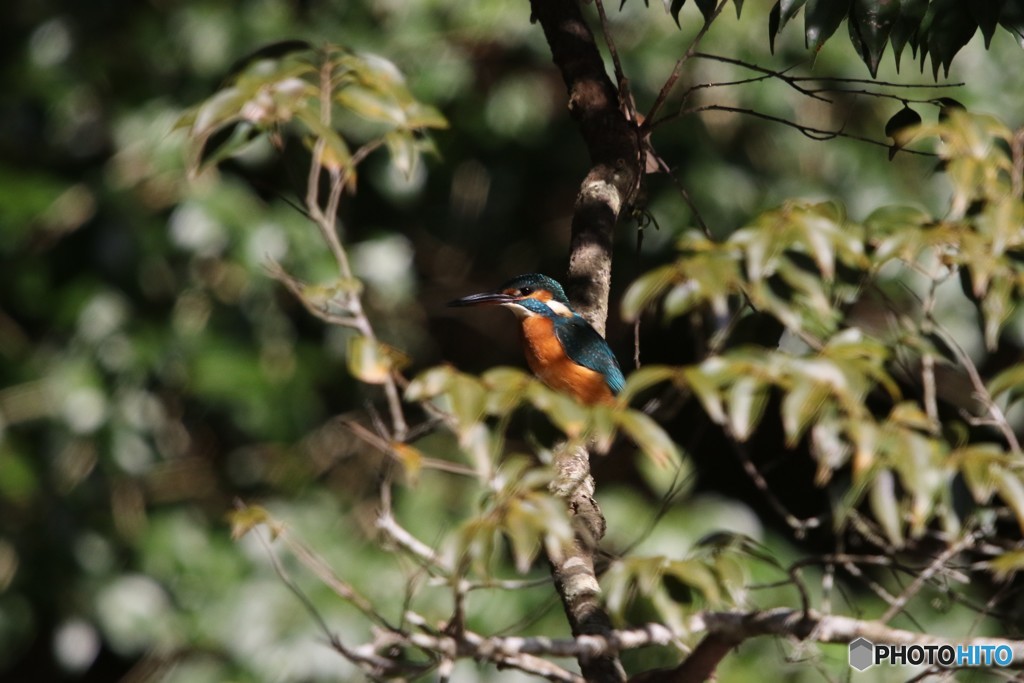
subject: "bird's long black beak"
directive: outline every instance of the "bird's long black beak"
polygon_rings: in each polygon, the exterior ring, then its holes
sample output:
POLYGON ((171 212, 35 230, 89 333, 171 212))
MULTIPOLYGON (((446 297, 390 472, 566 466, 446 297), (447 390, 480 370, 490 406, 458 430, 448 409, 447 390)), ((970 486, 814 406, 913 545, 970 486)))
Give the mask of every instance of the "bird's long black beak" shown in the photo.
POLYGON ((483 305, 497 305, 509 303, 516 301, 516 297, 503 293, 478 293, 450 301, 447 305, 453 307, 459 307, 483 305))

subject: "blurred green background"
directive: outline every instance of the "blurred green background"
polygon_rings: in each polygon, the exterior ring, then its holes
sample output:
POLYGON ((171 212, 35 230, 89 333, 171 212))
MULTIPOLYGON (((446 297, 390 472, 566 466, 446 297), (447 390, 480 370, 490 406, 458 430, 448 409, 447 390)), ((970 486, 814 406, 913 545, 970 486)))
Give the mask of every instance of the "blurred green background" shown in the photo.
MULTIPOLYGON (((265 504, 360 588, 398 613, 405 582, 402 564, 376 546, 366 525, 376 487, 376 457, 331 419, 380 400, 345 371, 346 334, 314 320, 262 270, 270 256, 311 282, 330 277, 332 264, 315 231, 288 200, 302 191, 301 160, 280 159, 270 147, 257 145, 238 159, 190 181, 184 171, 183 135, 172 128, 181 111, 213 93, 237 59, 271 42, 292 38, 340 44, 385 56, 403 70, 415 95, 445 112, 452 128, 434 134, 440 153, 406 180, 377 155, 363 166, 357 195, 343 202, 342 227, 378 333, 413 357, 413 370, 447 360, 470 372, 520 361, 509 320, 447 312, 443 302, 525 272, 564 273, 573 200, 588 159, 567 112, 563 85, 526 1, 148 0, 9 2, 0 12, 0 479, 0 679, 12 681, 333 681, 359 677, 324 641, 315 624, 273 573, 265 551, 253 537, 232 542, 225 517, 236 497, 265 504)), ((711 112, 683 117, 655 133, 654 146, 678 173, 715 235, 727 235, 755 212, 790 197, 843 200, 856 219, 888 201, 917 202, 941 214, 949 193, 930 159, 900 154, 890 163, 884 149, 845 139, 813 143, 792 129, 736 114, 711 112)), ((748 0, 741 22, 728 7, 702 49, 780 69, 797 64, 801 73, 866 78, 867 71, 842 35, 810 62, 798 28, 787 31, 772 57, 767 48, 767 1, 748 0)), ((643 111, 700 24, 696 8, 686 7, 680 32, 661 8, 633 0, 611 18, 627 74, 643 111)), ((698 101, 740 106, 877 139, 900 102, 853 94, 825 107, 776 82, 701 90, 698 101)), ((1018 125, 1024 90, 1019 48, 1001 31, 987 53, 978 36, 955 61, 949 80, 969 83, 949 90, 900 89, 905 97, 947 95, 1018 125)), ((766 539, 783 559, 795 551, 773 537, 752 509, 710 475, 647 542, 666 554, 711 530, 733 529, 766 539)), ((613 299, 642 271, 672 258, 672 242, 695 221, 666 176, 650 179, 649 207, 654 219, 637 251, 638 226, 626 222, 617 236, 613 299)), ((473 596, 478 627, 566 635, 566 625, 549 588, 473 596)), ((601 491, 614 543, 629 543, 655 510, 657 485, 632 475, 632 463, 608 465, 601 491)), ((460 496, 428 476, 397 504, 422 538, 445 533, 460 513, 460 496)), ((367 637, 362 618, 314 578, 295 571, 332 627, 355 643, 367 637)), ((682 361, 695 353, 683 331, 645 327, 645 359, 682 361)), ((683 76, 686 84, 738 80, 750 72, 714 61, 692 60, 683 76)), ((754 644, 726 664, 721 680, 740 680, 761 655, 783 664, 784 655, 769 644, 754 644)), ((608 337, 626 366, 632 334, 612 313, 608 337)), ((907 55, 900 75, 886 58, 879 78, 926 84, 907 55)), ((813 667, 793 666, 790 681, 816 677, 813 667)), ((492 675, 460 664, 461 681, 492 675)), ((846 649, 825 649, 825 657, 843 663, 846 649)), ((425 590, 417 599, 445 601, 425 590)))

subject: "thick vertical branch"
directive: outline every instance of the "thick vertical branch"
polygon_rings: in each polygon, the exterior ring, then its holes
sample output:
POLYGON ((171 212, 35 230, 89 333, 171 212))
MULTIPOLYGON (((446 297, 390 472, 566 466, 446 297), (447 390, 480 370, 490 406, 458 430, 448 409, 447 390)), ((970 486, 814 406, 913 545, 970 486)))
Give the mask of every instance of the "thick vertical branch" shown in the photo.
POLYGON ((571 114, 578 123, 591 158, 591 167, 581 186, 573 216, 571 249, 567 286, 574 306, 598 331, 603 333, 608 310, 608 295, 611 277, 611 250, 614 228, 622 210, 632 199, 638 187, 640 154, 637 127, 629 121, 621 109, 617 89, 607 74, 593 35, 583 17, 576 0, 531 0, 533 16, 542 26, 555 63, 560 70, 568 90, 568 106, 571 114))
MULTIPOLYGON (((581 185, 573 215, 567 289, 575 308, 603 335, 607 318, 614 230, 620 214, 638 189, 640 156, 637 127, 623 114, 616 87, 607 74, 593 35, 582 16, 576 0, 531 0, 533 16, 541 24, 556 65, 560 69, 568 91, 568 107, 579 127, 590 154, 591 167, 581 185)), ((589 455, 584 448, 568 448, 556 457, 554 490, 565 499, 574 518, 577 534, 576 542, 565 549, 561 558, 552 558, 552 574, 574 635, 588 634, 605 636, 612 631, 610 621, 602 606, 593 561, 595 546, 604 534, 605 520, 593 496, 595 486, 589 470, 589 455)), ((579 660, 584 677, 592 683, 617 683, 626 677, 616 654, 608 653, 579 660)))

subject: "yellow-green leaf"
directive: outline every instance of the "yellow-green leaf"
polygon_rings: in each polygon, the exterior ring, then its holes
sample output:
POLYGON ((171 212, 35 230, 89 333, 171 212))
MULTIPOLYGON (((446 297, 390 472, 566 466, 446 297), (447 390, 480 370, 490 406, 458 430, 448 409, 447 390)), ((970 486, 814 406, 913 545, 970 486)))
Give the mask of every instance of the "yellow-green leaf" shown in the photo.
POLYGON ((727 401, 729 425, 732 432, 739 441, 744 441, 750 436, 762 417, 769 394, 767 385, 757 377, 747 376, 739 379, 731 386, 727 394, 727 401))
POLYGON ((1024 570, 1024 550, 1012 550, 1003 553, 997 557, 994 558, 987 563, 988 567, 993 573, 998 580, 1003 581, 1011 578, 1019 571, 1024 570))
POLYGON ((410 401, 418 401, 433 398, 446 391, 457 373, 451 366, 438 366, 424 371, 410 382, 405 391, 405 398, 410 401))
POLYGON ((505 367, 499 367, 487 371, 480 377, 487 391, 486 404, 486 410, 488 414, 501 416, 507 414, 518 407, 525 397, 528 389, 533 381, 527 374, 517 369, 505 367))
POLYGON ((238 540, 256 527, 265 524, 270 527, 272 536, 276 537, 280 530, 274 525, 271 517, 266 508, 258 506, 244 506, 228 513, 228 518, 231 524, 231 535, 234 540, 238 540))
POLYGON ((627 377, 625 386, 618 396, 618 402, 626 406, 641 392, 657 384, 678 378, 680 374, 678 369, 673 367, 657 365, 648 365, 634 371, 627 377))
POLYGON ((391 446, 392 450, 402 466, 406 476, 409 485, 415 487, 418 483, 423 461, 423 455, 420 450, 408 444, 400 442, 394 442, 391 446))
POLYGON ((1000 497, 1010 508, 1014 512, 1021 530, 1024 531, 1024 484, 1018 471, 1005 469, 999 466, 992 466, 989 471, 1000 497))
POLYGON ((590 412, 588 407, 583 405, 567 394, 552 390, 538 383, 529 386, 528 394, 534 406, 546 414, 549 419, 570 438, 582 436, 589 426, 590 420, 590 412))
POLYGON ((486 392, 481 382, 474 377, 467 375, 460 374, 453 377, 448 387, 447 394, 449 399, 451 411, 462 428, 477 423, 484 413, 486 392))
POLYGON ((903 526, 895 488, 895 476, 891 470, 883 469, 878 472, 870 486, 869 495, 869 501, 872 511, 887 537, 894 547, 901 548, 904 544, 903 526))
POLYGON ((347 360, 349 369, 352 375, 364 382, 371 384, 382 384, 387 381, 392 370, 400 367, 407 362, 406 356, 396 349, 388 345, 361 335, 355 335, 349 339, 347 360))
POLYGON ((672 264, 655 269, 634 281, 627 290, 622 300, 621 307, 621 314, 623 319, 628 322, 635 321, 661 294, 672 282, 676 274, 676 268, 672 264))
POLYGON ((678 463, 680 457, 677 447, 664 430, 654 420, 644 413, 634 410, 629 410, 615 415, 621 427, 634 441, 644 454, 663 467, 678 463))

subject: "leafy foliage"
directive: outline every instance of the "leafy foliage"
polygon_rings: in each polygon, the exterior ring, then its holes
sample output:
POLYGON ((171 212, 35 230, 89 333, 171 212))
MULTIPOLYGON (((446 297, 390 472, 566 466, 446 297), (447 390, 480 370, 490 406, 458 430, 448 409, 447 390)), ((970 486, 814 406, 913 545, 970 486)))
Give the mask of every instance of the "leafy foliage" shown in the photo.
MULTIPOLYGON (((496 272, 562 268, 563 243, 550 237, 578 183, 577 144, 550 75, 551 56, 517 2, 295 3, 273 0, 238 7, 195 0, 160 4, 55 2, 5 12, 7 97, 0 111, 0 255, 0 678, 114 680, 143 669, 165 682, 357 679, 359 672, 323 644, 325 634, 291 590, 298 589, 341 640, 371 637, 370 628, 417 613, 424 637, 461 608, 467 625, 483 634, 564 632, 545 570, 535 558, 571 537, 563 504, 547 487, 557 442, 595 439, 612 454, 594 457, 601 505, 616 512, 604 586, 623 625, 655 620, 680 624, 693 610, 795 603, 791 587, 745 592, 744 586, 777 582, 801 554, 752 512, 759 501, 694 480, 690 453, 709 446, 678 430, 700 420, 662 421, 654 405, 695 394, 727 432, 753 449, 786 403, 796 436, 793 460, 807 444, 838 501, 837 517, 870 515, 894 546, 962 521, 969 493, 987 543, 974 566, 1005 582, 1019 577, 1021 554, 1010 545, 1021 510, 1019 455, 996 425, 1017 426, 1024 380, 1009 359, 1018 347, 1018 238, 998 223, 1014 220, 1016 136, 992 120, 974 119, 975 131, 907 126, 906 145, 938 135, 958 184, 954 211, 887 205, 863 220, 848 220, 837 203, 792 202, 762 213, 788 194, 844 198, 852 214, 910 191, 927 206, 934 202, 931 163, 900 154, 891 166, 869 148, 793 143, 751 122, 699 117, 657 146, 669 161, 685 149, 683 181, 720 236, 743 224, 745 236, 718 242, 691 234, 658 288, 629 290, 636 312, 659 301, 667 318, 684 327, 710 310, 712 360, 634 370, 617 406, 591 410, 548 391, 518 370, 497 368, 478 375, 427 367, 446 359, 462 367, 489 368, 510 358, 503 327, 449 320, 433 306, 471 279, 492 284, 496 272), (314 155, 327 187, 344 194, 333 229, 353 267, 345 276, 301 205, 314 155), (906 289, 931 300, 917 273, 932 273, 936 253, 969 284, 952 312, 937 294, 930 333, 906 289), (723 323, 753 296, 763 316, 795 325, 786 339, 734 335, 723 323), (712 548, 696 540, 709 531, 740 527, 771 547, 756 563, 747 547, 712 548), (404 441, 390 433, 387 392, 408 371, 418 389, 395 393, 412 422, 404 441), (941 430, 912 382, 930 356, 937 372, 941 430), (902 307, 895 325, 872 325, 865 281, 902 307), (998 348, 991 357, 969 340, 976 306, 998 348), (982 389, 951 380, 963 379, 961 349, 978 365, 982 389), (429 102, 444 110, 458 129, 429 138, 444 122, 429 102), (391 516, 382 516, 381 483, 392 485, 391 516), (846 388, 816 380, 815 372, 844 377, 846 388), (316 47, 325 35, 359 48, 316 47), (271 46, 231 66, 234 56, 268 42, 271 46), (375 333, 352 326, 358 306, 375 333), (436 144, 445 152, 439 163, 423 163, 436 144), (238 497, 256 504, 229 512, 238 497), (966 493, 949 500, 950 481, 966 493), (364 51, 386 52, 396 66, 364 51)), ((707 35, 702 47, 784 71, 803 48, 804 31, 781 30, 812 4, 782 1, 766 22, 779 57, 773 66, 762 47, 767 6, 748 2, 744 20, 707 35)), ((638 103, 653 100, 678 43, 673 22, 640 22, 626 11, 619 43, 638 103)), ((985 86, 985 60, 960 60, 972 112, 980 99, 1013 115, 1016 72, 1001 51, 997 84, 985 86)), ((658 177, 647 188, 662 229, 650 234, 640 258, 662 260, 686 222, 673 189, 658 177)), ((929 3, 904 1, 888 35, 896 56, 908 45, 950 58, 942 44, 919 39, 929 3)), ((916 604, 913 617, 937 634, 970 622, 945 586, 916 604)), ((851 3, 846 23, 864 59, 884 57, 886 16, 864 31, 871 5, 851 3)), ((722 680, 764 677, 767 663, 786 667, 774 645, 749 644, 729 662, 722 680)), ((1010 2, 968 7, 986 41, 1021 22, 1010 2)), ((894 105, 836 106, 837 117, 877 133, 894 105)), ((750 82, 740 100, 803 111, 780 93, 750 82)), ((634 240, 616 243, 616 283, 632 278, 634 240)), ((417 651, 383 650, 433 672, 440 662, 417 651)), ((677 651, 639 653, 635 667, 678 662, 677 651)), ((486 681, 498 668, 469 663, 452 677, 486 681)), ((817 61, 843 76, 856 73, 824 50, 817 61)), ((721 83, 704 61, 683 78, 721 83)), ((661 333, 643 352, 686 346, 661 333)), ((689 8, 706 21, 717 6, 702 0, 689 8)), ((684 2, 665 2, 686 30, 684 2)), ((952 273, 937 286, 941 294, 959 285, 952 273)), ((869 614, 876 605, 859 594, 855 608, 869 614)))
POLYGON ((178 125, 189 129, 191 170, 197 171, 202 163, 216 163, 239 153, 257 138, 256 133, 281 133, 284 126, 294 128, 286 132, 304 141, 311 151, 318 144, 322 165, 329 170, 349 170, 353 163, 350 139, 367 138, 384 142, 392 155, 392 163, 407 176, 411 175, 421 152, 431 148, 416 130, 447 127, 447 121, 437 110, 416 100, 409 91, 400 73, 392 64, 377 56, 361 56, 343 48, 331 47, 315 50, 302 42, 290 42, 285 45, 285 55, 270 59, 265 48, 257 57, 247 61, 231 82, 206 101, 192 108, 181 117, 178 125), (338 127, 332 126, 332 114, 329 110, 336 105, 347 118, 338 127))
MULTIPOLYGON (((914 57, 919 59, 922 72, 926 61, 930 55, 933 75, 937 78, 940 66, 947 77, 954 57, 980 29, 988 47, 997 26, 1010 33, 1024 47, 1021 10, 1015 0, 997 0, 969 3, 952 0, 776 0, 770 11, 768 19, 768 39, 773 52, 778 34, 803 10, 805 44, 816 55, 837 31, 845 19, 848 27, 849 40, 873 77, 877 76, 879 65, 887 46, 891 45, 897 66, 905 48, 909 47, 914 57)), ((678 25, 685 0, 665 1, 665 8, 678 25)), ((704 20, 709 21, 715 6, 713 2, 697 2, 704 20)), ((743 1, 735 3, 737 15, 743 10, 743 1)))
MULTIPOLYGON (((761 421, 770 395, 781 397, 780 414, 787 445, 792 448, 806 437, 818 465, 818 482, 825 485, 836 472, 852 464, 852 486, 836 510, 840 522, 865 496, 890 542, 896 547, 923 533, 935 517, 953 533, 960 529, 952 494, 957 480, 966 482, 978 506, 992 505, 996 494, 1024 524, 1024 472, 1011 464, 1021 457, 1015 439, 1001 445, 981 435, 967 444, 938 419, 934 395, 919 402, 903 400, 899 380, 907 363, 935 362, 976 375, 966 355, 933 315, 935 288, 960 274, 964 284, 962 306, 975 305, 987 347, 996 349, 1015 301, 1024 295, 1024 271, 1018 253, 1024 245, 1024 209, 1019 190, 1019 135, 990 118, 954 111, 942 122, 917 127, 914 134, 935 139, 953 190, 949 216, 936 219, 920 209, 895 206, 878 209, 857 225, 836 204, 789 205, 762 214, 719 244, 691 232, 680 241, 678 259, 635 280, 623 300, 623 316, 632 320, 660 300, 665 319, 707 311, 716 317, 762 315, 774 317, 795 341, 788 350, 740 346, 712 356, 696 365, 679 369, 646 369, 656 381, 670 381, 696 395, 708 416, 741 442, 748 439, 761 421), (920 272, 927 278, 920 312, 888 310, 884 324, 865 327, 857 306, 901 270, 920 272)), ((976 389, 985 411, 995 396, 1016 392, 1022 375, 1015 366, 976 389)))

